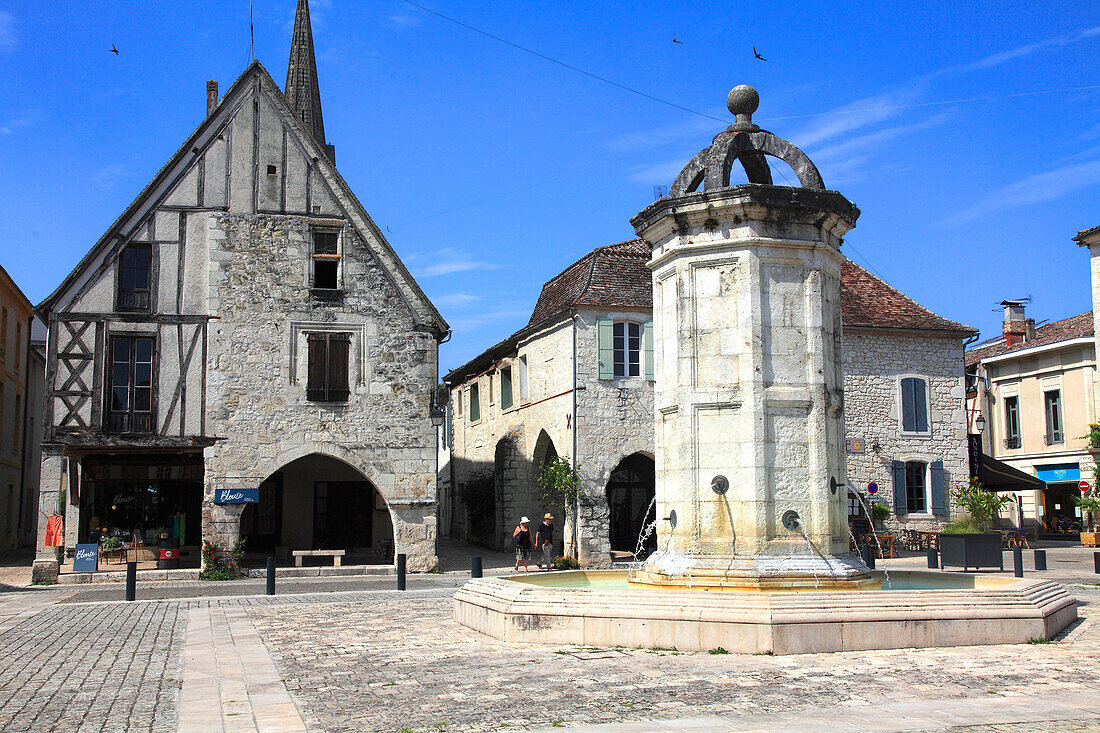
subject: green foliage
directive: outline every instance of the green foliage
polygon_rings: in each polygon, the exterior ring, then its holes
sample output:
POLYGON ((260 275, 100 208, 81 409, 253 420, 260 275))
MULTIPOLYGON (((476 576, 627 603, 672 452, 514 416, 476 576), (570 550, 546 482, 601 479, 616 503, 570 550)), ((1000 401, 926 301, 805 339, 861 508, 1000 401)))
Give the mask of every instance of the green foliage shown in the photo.
MULTIPOLYGON (((969 484, 955 487, 953 494, 957 506, 967 511, 973 520, 972 526, 979 528, 978 532, 987 532, 992 528, 1000 511, 1010 503, 1014 502, 1014 498, 1009 494, 1001 495, 985 490, 977 478, 971 476, 969 484)), ((960 524, 961 520, 949 524, 960 524)))
POLYGON ((1050 644, 1055 643, 1054 640, 1040 637, 1035 637, 1027 639, 1027 643, 1034 645, 1041 644, 1050 644))
POLYGON ((1100 497, 1096 496, 1096 491, 1100 489, 1095 489, 1088 495, 1084 495, 1073 498, 1075 505, 1081 509, 1083 516, 1088 527, 1089 531, 1096 531, 1097 519, 1100 518, 1100 497))
POLYGON ((1078 438, 1089 440, 1091 446, 1100 447, 1100 423, 1090 423, 1088 433, 1082 436, 1078 438))
POLYGON ((577 471, 573 468, 568 459, 561 457, 556 457, 543 463, 536 480, 540 491, 540 504, 545 511, 550 511, 557 507, 571 508, 575 506, 579 495, 580 479, 577 471))
POLYGON ((121 538, 112 536, 110 537, 103 537, 100 541, 100 546, 103 551, 113 551, 121 549, 124 543, 121 538))
POLYGON ((207 540, 203 542, 202 549, 203 568, 198 575, 200 580, 209 581, 221 581, 237 579, 244 575, 242 567, 244 555, 245 539, 240 536, 229 551, 225 551, 215 544, 207 540))
POLYGON ((552 565, 555 570, 568 570, 579 569, 579 563, 575 558, 564 556, 560 556, 552 559, 552 565))
POLYGON ((886 521, 891 516, 891 511, 889 507, 881 503, 875 502, 871 504, 872 518, 874 522, 879 523, 886 521))
POLYGON ((709 654, 716 655, 725 655, 730 653, 722 647, 718 647, 708 651, 709 654))
POLYGON ((980 522, 972 517, 962 517, 962 518, 946 523, 942 526, 942 532, 950 534, 981 534, 986 532, 988 528, 984 523, 980 522))

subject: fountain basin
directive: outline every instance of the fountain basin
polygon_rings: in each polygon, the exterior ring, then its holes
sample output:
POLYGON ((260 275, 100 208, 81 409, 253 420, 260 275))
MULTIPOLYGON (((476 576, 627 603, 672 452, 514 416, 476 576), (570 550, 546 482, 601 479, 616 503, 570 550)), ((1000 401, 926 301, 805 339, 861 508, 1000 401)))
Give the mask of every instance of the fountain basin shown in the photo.
MULTIPOLYGON (((1051 638, 1077 619, 1077 601, 1058 584, 1047 580, 1025 580, 946 573, 892 571, 890 587, 843 590, 742 591, 641 588, 628 586, 627 571, 569 571, 550 574, 473 579, 454 596, 454 619, 463 625, 507 642, 662 648, 697 651, 721 648, 736 653, 793 654, 878 649, 1012 643, 1051 638)), ((870 573, 877 585, 883 585, 883 573, 870 573)))

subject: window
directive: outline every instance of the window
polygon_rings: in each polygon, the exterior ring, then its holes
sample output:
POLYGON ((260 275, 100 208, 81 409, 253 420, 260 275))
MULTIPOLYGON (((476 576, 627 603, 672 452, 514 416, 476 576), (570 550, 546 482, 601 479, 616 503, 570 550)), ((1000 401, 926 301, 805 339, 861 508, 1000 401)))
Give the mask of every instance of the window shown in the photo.
POLYGON ((905 464, 905 489, 907 513, 922 513, 926 511, 926 463, 912 461, 905 464))
POLYGON ((16 455, 20 454, 21 444, 21 432, 23 416, 22 411, 22 395, 16 395, 15 400, 15 412, 13 418, 13 436, 12 453, 16 455))
POLYGON ((924 379, 915 377, 907 377, 900 380, 901 393, 902 431, 912 433, 929 433, 928 422, 928 408, 926 383, 924 379))
POLYGON ((1011 396, 1004 399, 1005 426, 1005 432, 1004 447, 1011 449, 1021 447, 1021 440, 1020 429, 1018 396, 1011 396))
POLYGON ((20 370, 20 363, 22 356, 21 343, 22 345, 22 323, 17 320, 16 323, 15 342, 14 349, 15 354, 14 365, 16 370, 20 370))
POLYGON ((341 259, 339 252, 339 231, 319 229, 312 232, 313 241, 312 262, 312 288, 318 290, 336 290, 339 286, 339 267, 341 259))
POLYGON ((1059 390, 1044 392, 1044 402, 1046 425, 1045 444, 1050 445, 1064 443, 1064 438, 1062 419, 1062 411, 1059 390))
POLYGON ((501 369, 500 376, 501 402, 501 409, 506 410, 511 408, 513 404, 513 396, 512 373, 510 368, 501 369))
POLYGON ((459 392, 457 398, 455 402, 457 409, 457 416, 462 418, 463 414, 463 401, 461 397, 461 392, 459 392))
POLYGON ((494 378, 494 374, 489 374, 488 379, 488 394, 489 404, 491 405, 495 404, 494 378))
POLYGON ((7 352, 8 328, 8 309, 5 307, 0 308, 0 359, 5 359, 7 352))
POLYGON ((480 419, 479 385, 475 383, 471 385, 469 392, 469 419, 471 423, 476 422, 480 419))
POLYGON ((308 362, 307 400, 325 402, 346 402, 349 397, 349 366, 350 334, 346 333, 307 333, 308 362))
POLYGON ((640 376, 642 327, 639 323, 617 322, 614 325, 614 377, 640 376))
POLYGON ((151 301, 150 295, 151 251, 150 245, 139 245, 131 244, 122 251, 119 260, 119 272, 117 302, 117 310, 128 311, 149 310, 151 301))
POLYGON ((109 432, 126 433, 153 433, 153 385, 154 339, 150 337, 112 337, 111 342, 112 363, 111 367, 107 428, 109 432))
POLYGON ((526 354, 518 359, 518 371, 519 383, 520 401, 525 402, 529 400, 528 363, 526 354))

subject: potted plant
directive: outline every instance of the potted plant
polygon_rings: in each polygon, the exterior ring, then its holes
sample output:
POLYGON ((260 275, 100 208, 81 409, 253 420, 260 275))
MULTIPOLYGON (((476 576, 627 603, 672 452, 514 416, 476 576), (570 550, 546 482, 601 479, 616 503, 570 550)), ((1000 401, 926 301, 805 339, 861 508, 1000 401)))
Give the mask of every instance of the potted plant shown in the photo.
POLYGON ((882 503, 874 502, 871 505, 872 520, 876 531, 882 529, 886 520, 890 517, 892 513, 889 507, 882 503))
POLYGON ((1083 546, 1092 547, 1100 547, 1100 531, 1097 531, 1097 525, 1100 518, 1100 498, 1096 495, 1095 490, 1088 495, 1073 498, 1075 503, 1081 510, 1085 531, 1081 531, 1081 542, 1083 546))
POLYGON ((947 566, 963 567, 964 571, 971 567, 1003 569, 1002 540, 1001 534, 993 530, 996 519, 1000 511, 1014 500, 1011 495, 1001 495, 985 490, 977 478, 971 477, 969 484, 956 487, 952 492, 956 506, 966 511, 969 515, 945 524, 939 536, 940 560, 941 569, 947 566))

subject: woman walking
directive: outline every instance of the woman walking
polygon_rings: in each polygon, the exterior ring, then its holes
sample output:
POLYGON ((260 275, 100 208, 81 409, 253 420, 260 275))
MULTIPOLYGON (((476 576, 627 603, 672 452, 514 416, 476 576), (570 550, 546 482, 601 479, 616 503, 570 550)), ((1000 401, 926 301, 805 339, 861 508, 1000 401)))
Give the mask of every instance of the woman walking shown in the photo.
POLYGON ((519 524, 515 529, 513 533, 513 541, 515 545, 516 561, 514 570, 518 572, 521 560, 524 565, 524 572, 528 572, 528 566, 530 559, 533 546, 528 517, 523 516, 519 524))

